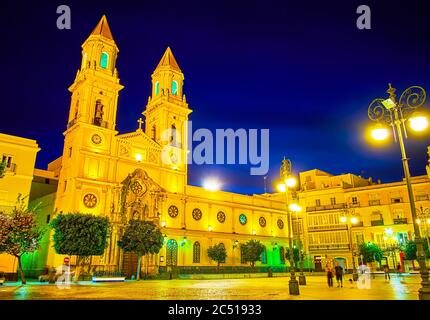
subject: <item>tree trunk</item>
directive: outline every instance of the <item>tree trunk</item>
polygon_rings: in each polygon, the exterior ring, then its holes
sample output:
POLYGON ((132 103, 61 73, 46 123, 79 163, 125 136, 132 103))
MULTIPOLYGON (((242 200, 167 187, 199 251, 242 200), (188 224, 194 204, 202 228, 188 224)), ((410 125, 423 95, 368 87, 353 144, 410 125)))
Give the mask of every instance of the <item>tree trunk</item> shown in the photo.
POLYGON ((22 285, 25 285, 26 283, 26 281, 22 266, 21 257, 22 256, 16 256, 17 260, 18 258, 18 263, 21 277, 22 285))
POLYGON ((80 271, 81 273, 81 268, 82 258, 80 256, 76 256, 76 266, 75 271, 74 282, 78 282, 79 281, 80 271))
POLYGON ((220 262, 218 260, 217 269, 217 273, 219 273, 220 262))
POLYGON ((140 280, 141 262, 141 257, 139 254, 138 259, 137 272, 136 276, 136 280, 140 280))

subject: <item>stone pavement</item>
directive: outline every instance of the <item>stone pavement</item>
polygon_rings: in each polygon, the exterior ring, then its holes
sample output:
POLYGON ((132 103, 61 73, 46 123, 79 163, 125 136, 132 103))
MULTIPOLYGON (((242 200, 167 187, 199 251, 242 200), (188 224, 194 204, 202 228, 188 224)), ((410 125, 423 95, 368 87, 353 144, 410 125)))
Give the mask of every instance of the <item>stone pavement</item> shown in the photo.
POLYGON ((288 277, 269 278, 202 280, 156 280, 128 281, 124 283, 100 283, 82 282, 71 285, 70 289, 60 289, 54 284, 30 283, 25 286, 14 283, 8 283, 0 287, 0 300, 105 300, 198 300, 331 300, 417 300, 420 277, 416 275, 406 275, 402 277, 392 276, 390 283, 384 280, 383 276, 377 275, 375 279, 371 279, 371 289, 358 289, 356 283, 345 282, 343 288, 337 288, 334 280, 334 287, 328 288, 325 276, 307 276, 307 285, 300 287, 301 294, 297 296, 290 296, 288 292, 288 277))

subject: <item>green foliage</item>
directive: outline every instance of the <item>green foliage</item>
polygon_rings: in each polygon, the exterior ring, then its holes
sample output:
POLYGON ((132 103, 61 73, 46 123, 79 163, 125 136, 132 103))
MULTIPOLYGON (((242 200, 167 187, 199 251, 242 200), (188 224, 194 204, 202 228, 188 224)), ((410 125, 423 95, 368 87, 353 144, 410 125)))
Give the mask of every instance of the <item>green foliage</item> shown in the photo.
POLYGON ((26 283, 22 268, 21 257, 23 254, 33 252, 39 250, 39 244, 44 232, 42 228, 38 227, 36 218, 36 214, 34 210, 28 209, 25 208, 25 198, 20 195, 19 194, 17 206, 13 210, 11 214, 0 212, 0 253, 6 253, 15 256, 18 260, 22 283, 26 283))
POLYGON ((225 246, 221 243, 220 243, 208 248, 207 253, 208 257, 212 260, 217 262, 218 264, 218 271, 220 263, 226 262, 225 261, 227 257, 227 254, 225 246))
POLYGON ((1 162, 0 163, 0 179, 4 177, 4 173, 7 165, 7 162, 5 161, 1 162))
POLYGON ((100 217, 88 214, 76 213, 69 213, 67 214, 60 214, 53 219, 50 224, 51 228, 54 229, 54 234, 53 238, 54 244, 54 248, 57 254, 74 255, 83 257, 87 256, 97 256, 102 255, 107 245, 107 241, 109 230, 109 222, 107 217, 100 217))
POLYGON ((261 261, 261 256, 264 250, 264 245, 261 244, 260 241, 256 240, 249 240, 249 241, 241 246, 241 251, 242 249, 244 259, 245 261, 250 263, 251 267, 254 267, 256 261, 261 261))
POLYGON ((144 256, 148 254, 157 254, 162 248, 164 239, 162 234, 158 227, 152 222, 146 221, 142 221, 132 220, 126 227, 124 233, 121 238, 118 242, 118 246, 122 249, 127 253, 134 253, 140 256, 144 256))
POLYGON ((359 251, 360 255, 363 255, 363 261, 367 263, 370 263, 376 261, 380 263, 382 259, 384 254, 383 250, 377 245, 373 243, 369 242, 367 243, 362 243, 359 247, 359 251))
MULTIPOLYGON (((405 260, 416 260, 417 258, 417 247, 415 241, 411 240, 408 240, 402 248, 403 253, 404 251, 405 256, 405 260)), ((423 239, 423 243, 424 249, 426 256, 428 259, 430 258, 430 254, 427 241, 425 240, 427 239, 423 239)))
MULTIPOLYGON (((293 247, 293 258, 296 264, 300 259, 299 254, 299 249, 297 247, 293 247)), ((289 260, 290 258, 290 251, 288 247, 286 250, 286 259, 289 260)), ((301 255, 302 260, 304 258, 304 254, 302 250, 301 255)))

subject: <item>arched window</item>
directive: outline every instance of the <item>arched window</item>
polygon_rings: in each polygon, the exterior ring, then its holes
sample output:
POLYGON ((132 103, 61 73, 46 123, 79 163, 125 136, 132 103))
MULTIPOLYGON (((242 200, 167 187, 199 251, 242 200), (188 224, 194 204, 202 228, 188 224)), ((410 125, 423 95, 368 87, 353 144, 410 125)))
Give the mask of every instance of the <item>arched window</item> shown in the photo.
POLYGON ((154 93, 156 97, 159 93, 159 84, 158 80, 155 84, 155 86, 154 93))
POLYGON ((198 242, 194 242, 193 247, 193 263, 200 263, 200 243, 198 242))
POLYGON ((155 142, 156 138, 156 127, 157 126, 153 125, 151 130, 152 132, 151 131, 152 137, 152 138, 155 142))
POLYGON ((109 54, 105 52, 102 52, 101 57, 100 64, 101 68, 106 69, 108 68, 109 56, 109 54))
POLYGON ((82 69, 86 68, 87 66, 87 53, 85 52, 83 56, 82 69))
POLYGON ((241 264, 245 264, 246 263, 245 254, 245 253, 242 247, 240 247, 240 252, 241 264))
POLYGON ((171 129, 170 143, 173 145, 176 145, 176 128, 175 124, 172 124, 171 129))
POLYGON ((169 266, 176 266, 177 264, 177 260, 178 246, 177 242, 173 239, 169 239, 167 243, 166 254, 166 265, 169 266))
POLYGON ((265 246, 264 245, 263 250, 261 256, 261 263, 263 264, 267 264, 267 251, 265 246))
POLYGON ((178 85, 177 81, 173 80, 172 85, 172 93, 173 95, 177 95, 178 93, 178 85))
POLYGON ((280 247, 280 260, 281 264, 285 264, 285 260, 286 256, 285 253, 285 249, 284 247, 280 247))

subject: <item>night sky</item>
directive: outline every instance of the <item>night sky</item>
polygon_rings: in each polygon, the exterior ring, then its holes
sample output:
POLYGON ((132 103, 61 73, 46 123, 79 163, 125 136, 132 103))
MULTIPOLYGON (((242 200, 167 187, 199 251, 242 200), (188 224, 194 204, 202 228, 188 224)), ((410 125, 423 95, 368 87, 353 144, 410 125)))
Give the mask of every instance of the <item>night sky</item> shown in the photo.
MULTIPOLYGON (((317 168, 335 174, 350 172, 386 182, 402 179, 402 169, 398 145, 393 142, 383 147, 373 148, 364 141, 364 126, 368 124, 367 107, 374 98, 385 97, 388 81, 401 92, 410 85, 420 85, 430 92, 430 9, 425 8, 425 1, 368 1, 327 0, 323 1, 135 1, 0 1, 1 64, 0 75, 1 100, 0 132, 36 139, 42 149, 37 158, 37 167, 46 168, 47 163, 61 155, 70 101, 68 87, 73 81, 81 61, 81 46, 103 14, 107 15, 112 32, 120 51, 117 67, 124 89, 120 94, 117 127, 120 133, 134 131, 150 94, 150 77, 166 48, 170 46, 185 76, 184 92, 193 112, 190 117, 194 128, 270 129, 270 169, 268 181, 269 191, 279 172, 279 165, 284 155, 292 160, 294 172, 317 168), (356 26, 356 8, 363 3, 372 8, 372 30, 358 30, 356 26), (72 30, 58 30, 56 8, 62 4, 70 5, 72 15, 72 30)), ((200 185, 205 177, 217 175, 224 184, 223 189, 243 193, 263 193, 263 176, 249 176, 249 166, 192 165, 189 171, 189 184, 200 185)), ((409 139, 407 145, 413 175, 425 174, 428 135, 409 139)))

